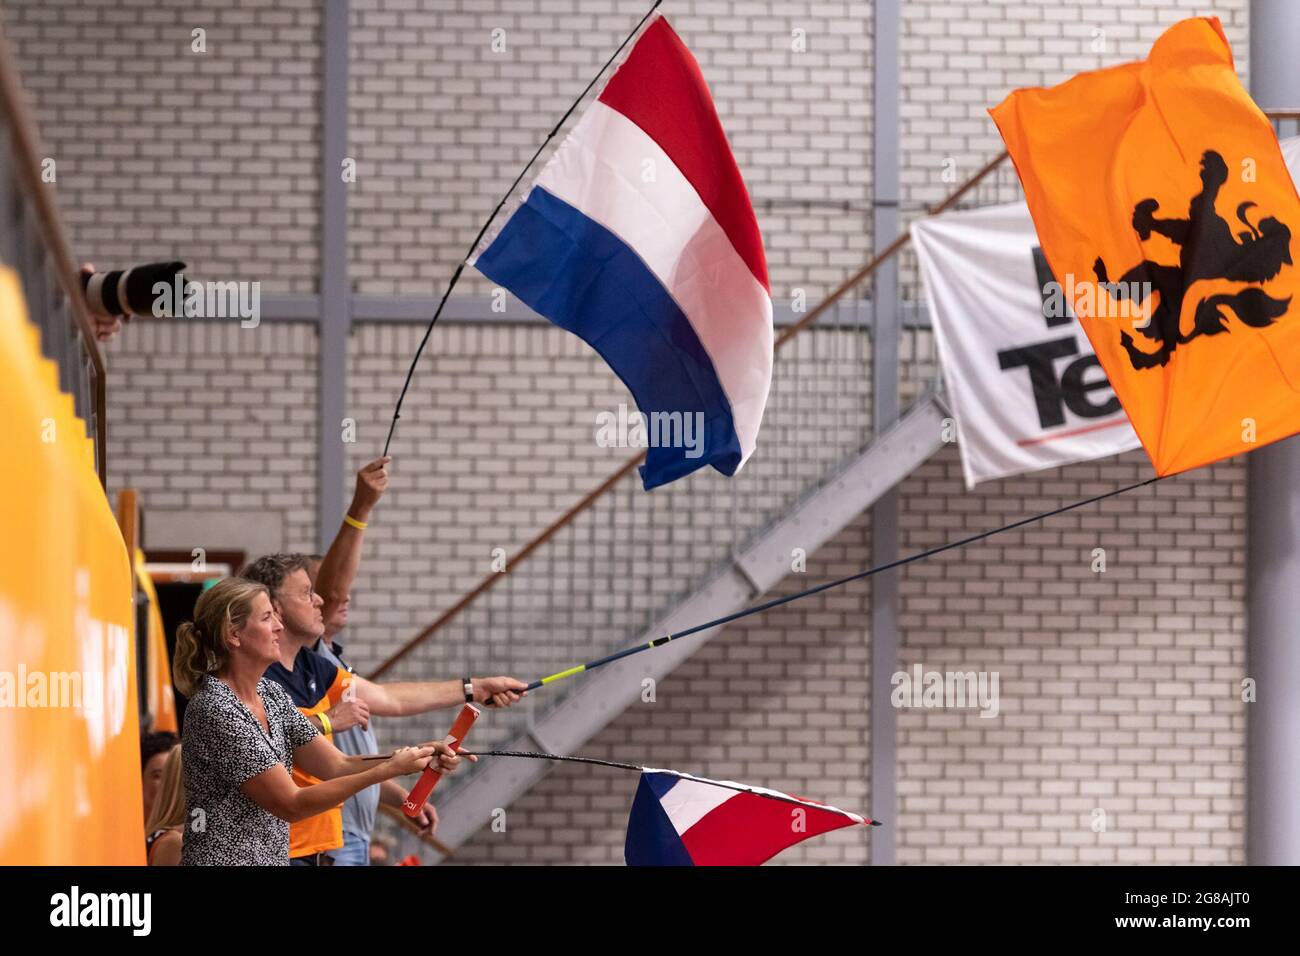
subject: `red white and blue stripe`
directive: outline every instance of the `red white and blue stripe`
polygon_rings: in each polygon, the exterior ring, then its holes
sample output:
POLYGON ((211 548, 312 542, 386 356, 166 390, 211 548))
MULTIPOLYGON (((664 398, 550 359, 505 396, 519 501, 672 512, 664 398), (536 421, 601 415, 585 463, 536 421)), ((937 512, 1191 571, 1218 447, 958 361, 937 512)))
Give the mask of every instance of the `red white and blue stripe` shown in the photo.
POLYGON ((642 415, 702 415, 703 447, 649 447, 642 477, 647 491, 709 464, 727 476, 735 473, 754 450, 770 386, 773 351, 772 308, 764 249, 749 197, 696 60, 661 16, 646 29, 624 62, 539 175, 528 196, 474 263, 480 272, 556 324, 580 336, 599 353, 629 388, 642 415))
POLYGON ((776 791, 724 781, 715 781, 673 771, 644 768, 630 813, 624 854, 627 865, 652 866, 759 865, 791 845, 820 834, 848 826, 871 824, 869 820, 857 814, 776 791))

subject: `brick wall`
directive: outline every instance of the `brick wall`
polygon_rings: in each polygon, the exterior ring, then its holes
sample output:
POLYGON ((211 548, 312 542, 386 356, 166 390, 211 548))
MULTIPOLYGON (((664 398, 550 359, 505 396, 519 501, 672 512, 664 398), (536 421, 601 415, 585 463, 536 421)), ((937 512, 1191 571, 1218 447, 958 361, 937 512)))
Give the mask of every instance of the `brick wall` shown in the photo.
MULTIPOLYGON (((973 711, 910 709, 899 714, 900 863, 1244 863, 1245 706, 1239 697, 1245 672, 1245 465, 1239 457, 911 566, 901 578, 901 667, 940 671, 995 670, 1000 673, 1001 708, 997 718, 983 718, 973 711), (1095 548, 1105 548, 1106 571, 1092 571, 1095 548), (1093 832, 1094 812, 1105 812, 1105 833, 1093 832)), ((994 482, 965 494, 955 448, 920 468, 903 486, 900 519, 903 553, 909 553, 1150 477, 1150 467, 1141 451, 1047 472, 1040 478, 994 482)))
MULTIPOLYGON (((451 325, 437 328, 409 391, 392 444, 394 485, 378 512, 367 538, 367 557, 356 586, 353 654, 372 667, 490 572, 493 548, 503 548, 511 555, 631 453, 595 446, 594 409, 615 407, 627 398, 619 381, 580 341, 549 325, 451 325)), ((357 422, 357 442, 346 447, 352 472, 381 452, 397 393, 424 328, 413 326, 364 325, 353 334, 347 411, 357 422)), ((432 667, 458 669, 466 664, 461 646, 451 646, 432 667)))
POLYGON ((123 487, 139 490, 146 517, 145 547, 180 550, 234 548, 255 554, 268 550, 315 550, 316 445, 316 331, 307 323, 265 323, 256 328, 242 329, 237 321, 134 322, 107 350, 108 365, 110 496, 123 487))
POLYGON ((319 4, 314 0, 237 0, 175 4, 136 0, 10 0, 0 12, 49 157, 55 159, 56 196, 77 257, 105 269, 158 260, 184 259, 194 279, 262 281, 264 292, 312 293, 316 288, 318 228, 319 4), (205 30, 206 53, 192 52, 193 30, 205 30))
MULTIPOLYGON (((454 0, 353 0, 349 151, 357 161, 358 181, 350 189, 350 241, 354 286, 363 293, 433 295, 447 270, 431 266, 459 261, 484 219, 557 120, 649 6, 641 0, 585 0, 575 3, 506 2, 469 8, 454 0), (493 32, 504 41, 504 49, 494 53, 493 32)), ((871 4, 770 0, 681 0, 664 11, 700 63, 754 202, 766 243, 774 298, 788 302, 793 287, 804 288, 813 302, 865 259, 870 243, 871 4)), ((485 295, 491 286, 471 271, 462 291, 485 295)))
MULTIPOLYGON (((1216 15, 1221 19, 1243 81, 1248 80, 1249 0, 1141 0, 1099 0, 1089 3, 1027 3, 1016 0, 907 0, 902 5, 902 30, 900 42, 900 168, 901 206, 905 225, 948 196, 1005 148, 988 111, 1016 88, 1054 85, 1079 72, 1144 58, 1158 35, 1179 20, 1193 16, 1216 15)), ((1006 162, 968 197, 980 204, 1020 201, 1024 197, 1011 164, 1006 162)), ((914 255, 908 249, 901 258, 900 276, 905 298, 922 298, 914 255)))
POLYGON ((987 110, 1016 88, 1057 84, 1078 73, 1145 57, 1155 39, 1173 23, 1190 16, 1216 15, 1221 19, 1243 80, 1248 77, 1248 0, 1141 0, 1097 0, 1087 3, 1031 3, 1005 0, 908 0, 902 4, 901 69, 901 176, 905 208, 910 214, 943 198, 1004 148, 987 110), (943 177, 948 160, 955 175, 955 183, 943 177))

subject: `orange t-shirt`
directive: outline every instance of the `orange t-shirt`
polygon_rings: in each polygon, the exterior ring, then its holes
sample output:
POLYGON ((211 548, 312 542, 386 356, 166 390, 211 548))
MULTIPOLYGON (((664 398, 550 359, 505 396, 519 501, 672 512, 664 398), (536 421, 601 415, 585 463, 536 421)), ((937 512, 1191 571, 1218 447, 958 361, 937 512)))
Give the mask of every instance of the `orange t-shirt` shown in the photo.
MULTIPOLYGON (((308 717, 328 711, 340 701, 353 679, 352 674, 305 646, 296 657, 291 671, 277 661, 267 669, 265 676, 284 686, 300 711, 308 717)), ((289 839, 289 855, 291 859, 343 847, 342 803, 324 813, 290 824, 289 839)), ((292 771, 293 780, 302 788, 322 781, 295 766, 292 771)))

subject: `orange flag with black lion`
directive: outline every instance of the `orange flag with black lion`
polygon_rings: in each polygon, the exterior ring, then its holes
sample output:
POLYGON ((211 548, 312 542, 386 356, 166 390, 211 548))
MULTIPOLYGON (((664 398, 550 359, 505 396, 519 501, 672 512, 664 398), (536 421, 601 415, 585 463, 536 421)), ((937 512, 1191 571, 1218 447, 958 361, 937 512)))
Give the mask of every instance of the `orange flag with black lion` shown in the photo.
POLYGON ((1159 475, 1173 474, 1300 433, 1300 276, 1292 260, 1292 233, 1300 224, 1300 200, 1270 123, 1236 76, 1230 47, 1216 18, 1182 20, 1159 37, 1146 60, 1086 73, 1053 88, 1017 90, 991 112, 1016 165, 1044 254, 1063 288, 1072 289, 1073 308, 1159 475))

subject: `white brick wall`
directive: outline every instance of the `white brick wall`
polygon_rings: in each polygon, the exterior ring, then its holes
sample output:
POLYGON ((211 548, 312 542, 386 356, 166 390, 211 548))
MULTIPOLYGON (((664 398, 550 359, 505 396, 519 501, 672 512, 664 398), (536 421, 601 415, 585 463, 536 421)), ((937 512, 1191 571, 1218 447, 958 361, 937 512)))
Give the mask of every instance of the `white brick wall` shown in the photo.
POLYGON ((316 441, 316 332, 307 323, 265 323, 254 329, 242 329, 237 321, 209 322, 134 322, 107 350, 109 496, 124 488, 138 489, 146 516, 144 543, 151 548, 182 549, 228 547, 255 540, 282 550, 315 551, 316 441), (174 538, 165 531, 191 512, 228 513, 224 527, 208 521, 202 539, 174 538))
MULTIPOLYGON (((367 558, 354 591, 353 655, 372 667, 397 643, 406 641, 489 572, 493 548, 502 547, 511 555, 530 537, 577 500, 630 452, 595 447, 592 408, 615 407, 624 393, 618 380, 576 339, 551 326, 451 325, 437 327, 409 392, 393 442, 393 487, 377 512, 367 536, 367 558)), ((357 444, 347 447, 351 472, 381 452, 398 390, 424 329, 413 325, 363 325, 353 335, 347 413, 357 421, 357 444)), ((447 648, 459 669, 464 662, 459 648, 447 648)))
MULTIPOLYGON (((354 287, 364 293, 433 295, 447 275, 446 265, 460 260, 486 216, 563 112, 649 7, 643 0, 584 0, 574 3, 505 2, 468 8, 457 0, 353 0, 350 153, 357 159, 358 180, 350 189, 350 242, 354 287), (495 30, 504 30, 506 51, 494 53, 490 42, 495 30)), ((788 301, 792 288, 803 287, 813 302, 863 261, 870 246, 870 4, 803 0, 680 0, 663 9, 700 63, 758 213, 765 240, 775 299, 788 301), (793 30, 805 30, 806 50, 793 52, 793 30)), ((460 290, 484 295, 490 286, 471 269, 460 290)))
POLYGON ((183 259, 194 279, 262 281, 264 292, 313 293, 318 269, 319 3, 314 0, 236 0, 174 4, 131 0, 8 0, 0 14, 38 120, 47 155, 56 161, 56 196, 77 257, 107 269, 139 262, 183 259), (206 54, 190 52, 194 29, 206 30, 206 54))
MULTIPOLYGON (((1001 711, 997 718, 980 718, 976 711, 903 710, 899 720, 900 863, 1244 863, 1245 707, 1239 696, 1245 671, 1245 464, 1239 457, 911 566, 902 577, 901 667, 941 671, 995 670, 1000 673, 1001 711), (1106 572, 1092 572, 1093 548, 1105 548, 1106 572), (1092 832, 1093 812, 1106 812, 1106 832, 1092 832)), ((904 484, 901 506, 902 549, 906 554, 1150 477, 1150 466, 1141 452, 1049 472, 1039 478, 996 482, 965 493, 955 448, 926 465, 904 484)))
MULTIPOLYGON (((1054 85, 1079 72, 1144 58, 1157 36, 1178 20, 1193 16, 1216 14, 1222 21, 1243 79, 1248 76, 1248 0, 1091 0, 1087 2, 1027 3, 1016 0, 907 0, 902 4, 901 73, 901 176, 905 211, 910 215, 942 199, 1004 148, 987 110, 1019 87, 1054 85), (955 162, 955 183, 943 179, 946 160, 955 162), (1103 41, 1103 53, 1094 52, 1093 43, 1103 41)), ((1018 198, 1014 192, 1003 197, 1003 202, 1018 198)))

